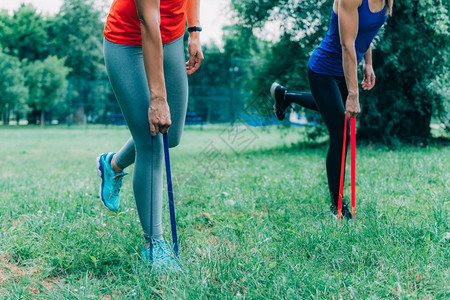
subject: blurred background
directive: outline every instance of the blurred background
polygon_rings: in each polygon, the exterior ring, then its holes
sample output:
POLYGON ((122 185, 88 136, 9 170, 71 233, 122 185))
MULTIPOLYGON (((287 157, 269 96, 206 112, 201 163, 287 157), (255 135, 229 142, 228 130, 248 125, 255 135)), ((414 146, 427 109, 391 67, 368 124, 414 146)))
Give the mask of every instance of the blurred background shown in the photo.
MULTIPOLYGON (((308 58, 327 30, 333 0, 204 0, 201 4, 202 39, 205 59, 200 70, 189 78, 190 90, 187 124, 201 125, 215 123, 228 123, 240 120, 255 126, 277 125, 286 126, 307 126, 309 137, 321 136, 325 131, 319 116, 295 107, 283 123, 276 121, 272 114, 269 93, 270 84, 276 80, 290 89, 309 90, 306 73, 308 58)), ((108 81, 104 65, 102 52, 103 26, 112 0, 80 0, 22 1, 0 0, 0 125, 5 126, 35 126, 105 124, 123 125, 124 121, 108 81)), ((393 14, 374 42, 374 66, 377 82, 375 90, 361 93, 362 114, 359 119, 358 134, 363 139, 385 143, 400 141, 424 141, 434 137, 448 139, 449 132, 450 82, 449 68, 450 36, 450 2, 439 0, 413 0, 409 1, 395 1, 393 14)))

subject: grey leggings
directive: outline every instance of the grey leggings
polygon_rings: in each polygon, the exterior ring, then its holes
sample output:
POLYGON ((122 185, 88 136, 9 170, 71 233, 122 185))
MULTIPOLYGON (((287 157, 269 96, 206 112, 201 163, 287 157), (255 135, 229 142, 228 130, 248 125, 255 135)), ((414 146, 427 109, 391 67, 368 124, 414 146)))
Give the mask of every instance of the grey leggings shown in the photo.
MULTIPOLYGON (((106 67, 110 82, 132 136, 116 155, 116 163, 118 167, 124 169, 135 162, 133 178, 133 188, 138 212, 144 235, 147 241, 151 239, 157 240, 162 239, 163 230, 161 225, 162 215, 163 148, 161 133, 152 139, 148 119, 148 113, 150 94, 143 62, 142 47, 116 44, 104 39, 104 54, 106 67)), ((179 144, 184 126, 188 97, 188 88, 185 64, 183 36, 170 43, 163 45, 164 63, 164 72, 167 94, 167 99, 170 109, 172 124, 168 132, 169 146, 174 147, 179 144)))

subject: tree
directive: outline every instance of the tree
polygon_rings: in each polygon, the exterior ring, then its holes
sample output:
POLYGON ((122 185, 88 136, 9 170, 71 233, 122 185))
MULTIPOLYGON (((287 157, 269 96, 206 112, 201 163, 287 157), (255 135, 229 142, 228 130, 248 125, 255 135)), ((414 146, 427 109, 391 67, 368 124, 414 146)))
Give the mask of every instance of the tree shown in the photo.
MULTIPOLYGON (((232 0, 232 6, 236 14, 237 22, 245 29, 244 33, 247 37, 250 33, 260 37, 257 43, 259 50, 254 52, 256 55, 252 57, 255 67, 244 83, 245 87, 252 91, 252 103, 258 103, 260 111, 272 116, 272 106, 268 99, 268 89, 273 81, 288 85, 290 89, 309 90, 309 86, 307 78, 307 67, 310 54, 319 43, 328 27, 330 12, 333 0, 305 1, 276 0, 272 1, 262 0, 232 0), (280 29, 273 34, 278 37, 273 40, 261 41, 270 27, 280 29)), ((308 117, 317 118, 317 112, 306 111, 308 117)), ((318 133, 322 132, 320 127, 318 133)))
POLYGON ((268 23, 280 28, 279 41, 263 43, 263 46, 268 49, 259 52, 262 64, 254 76, 253 84, 249 84, 255 92, 263 86, 267 88, 273 80, 277 80, 288 83, 294 89, 304 89, 308 87, 306 76, 307 65, 310 54, 319 43, 327 28, 333 0, 305 1, 276 0, 272 1, 262 0, 232 0, 232 5, 237 15, 237 19, 243 28, 247 28, 246 36, 249 29, 255 34, 262 35, 268 23))
MULTIPOLYGON (((442 117, 448 114, 442 93, 447 89, 440 84, 446 78, 444 72, 449 69, 448 51, 449 45, 449 1, 435 0, 415 0, 411 1, 395 1, 393 17, 389 18, 387 25, 375 42, 374 59, 374 66, 377 77, 377 85, 371 93, 361 93, 362 113, 360 118, 359 137, 389 143, 395 140, 425 139, 430 137, 430 121, 433 114, 442 117)), ((329 17, 333 0, 305 0, 301 1, 287 0, 232 0, 233 7, 241 26, 249 28, 255 33, 262 30, 268 23, 279 24, 281 28, 280 40, 268 45, 268 50, 262 53, 261 61, 266 61, 255 72, 250 85, 254 94, 261 94, 261 87, 267 88, 274 79, 288 84, 291 89, 308 90, 308 83, 306 78, 307 62, 313 49, 318 46, 328 27, 329 17)))
POLYGON ((14 13, 11 17, 8 15, 6 10, 0 13, 0 42, 4 49, 5 53, 18 57, 20 59, 26 59, 30 60, 43 59, 48 56, 48 45, 47 24, 45 20, 36 10, 31 4, 22 4, 14 13))
POLYGON ((363 110, 359 132, 362 137, 376 141, 391 142, 397 140, 422 140, 430 138, 430 122, 434 112, 439 115, 445 114, 442 97, 430 84, 437 78, 444 76, 443 72, 448 66, 448 50, 450 42, 449 2, 444 3, 440 0, 415 0, 411 1, 395 1, 393 16, 388 22, 383 39, 374 51, 374 64, 377 77, 377 87, 363 99, 363 110))
POLYGON ((449 55, 450 53, 450 49, 448 49, 447 54, 443 57, 443 61, 445 66, 443 73, 435 78, 435 80, 431 83, 429 87, 433 89, 439 96, 442 100, 441 105, 437 107, 436 113, 435 115, 444 127, 447 133, 450 134, 450 117, 448 113, 450 110, 450 59, 449 55))
POLYGON ((10 18, 10 17, 7 10, 3 9, 1 10, 0 11, 0 47, 2 47, 3 49, 5 41, 7 41, 7 36, 11 34, 10 33, 11 29, 9 28, 10 18))
POLYGON ((65 63, 71 70, 69 75, 70 91, 68 101, 75 110, 75 123, 85 123, 85 115, 95 108, 95 103, 98 99, 93 99, 89 96, 94 94, 96 90, 104 87, 105 75, 105 69, 103 61, 102 44, 102 33, 104 25, 101 19, 103 12, 95 8, 92 1, 84 0, 65 0, 59 13, 53 18, 49 20, 49 35, 51 42, 52 54, 66 58, 65 63))
POLYGON ((250 78, 254 64, 251 58, 258 50, 256 37, 252 35, 246 36, 240 25, 233 25, 223 27, 223 39, 224 45, 222 50, 216 44, 205 45, 203 48, 205 59, 199 71, 189 77, 190 96, 189 107, 189 111, 195 111, 201 118, 207 122, 227 122, 235 120, 243 110, 246 97, 244 83, 250 78))
POLYGON ((24 83, 24 75, 21 66, 20 61, 15 57, 5 54, 0 51, 0 112, 3 112, 3 118, 4 124, 9 124, 9 116, 10 110, 19 110, 24 107, 25 104, 28 97, 28 90, 24 83))
POLYGON ((40 124, 42 129, 44 126, 44 115, 45 111, 50 109, 59 102, 63 101, 67 92, 67 85, 68 85, 66 77, 70 70, 70 69, 64 66, 64 60, 54 56, 50 56, 43 61, 30 62, 25 68, 26 79, 26 83, 29 89, 29 105, 40 111, 40 124))

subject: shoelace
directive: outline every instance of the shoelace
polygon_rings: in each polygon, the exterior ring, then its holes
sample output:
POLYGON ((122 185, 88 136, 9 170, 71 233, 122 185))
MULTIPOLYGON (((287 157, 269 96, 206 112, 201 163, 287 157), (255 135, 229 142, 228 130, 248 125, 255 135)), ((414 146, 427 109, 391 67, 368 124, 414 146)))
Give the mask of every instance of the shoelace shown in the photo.
POLYGON ((153 252, 154 258, 154 262, 155 264, 158 260, 160 262, 156 264, 159 266, 157 267, 167 268, 172 271, 178 272, 182 272, 182 269, 180 267, 167 242, 163 240, 160 241, 154 242, 154 246, 153 252))
POLYGON ((157 256, 160 256, 165 262, 169 261, 171 257, 171 253, 168 244, 164 241, 159 241, 155 243, 155 249, 157 253, 157 256))
POLYGON ((113 177, 113 196, 117 196, 120 192, 120 191, 122 184, 122 180, 126 173, 121 173, 123 174, 118 174, 113 177))
POLYGON ((167 242, 165 241, 159 241, 155 243, 155 256, 160 258, 163 263, 169 268, 174 270, 181 271, 181 270, 167 242))

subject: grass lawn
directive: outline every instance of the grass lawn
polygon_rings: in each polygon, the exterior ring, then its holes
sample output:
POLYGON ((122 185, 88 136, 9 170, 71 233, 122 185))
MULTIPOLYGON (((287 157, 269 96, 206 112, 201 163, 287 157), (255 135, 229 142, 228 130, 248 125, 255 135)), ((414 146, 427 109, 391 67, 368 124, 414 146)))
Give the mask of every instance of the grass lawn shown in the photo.
MULTIPOLYGON (((346 298, 450 298, 450 149, 444 146, 432 146, 425 148, 402 146, 395 149, 374 145, 357 145, 357 221, 336 221, 329 214, 329 200, 325 169, 326 144, 309 145, 300 142, 302 129, 253 129, 238 136, 221 126, 202 128, 187 128, 181 145, 171 151, 175 199, 181 256, 186 275, 152 275, 140 259, 142 238, 131 186, 131 175, 125 176, 119 213, 106 212, 98 198, 99 179, 94 168, 95 157, 102 152, 118 150, 129 136, 125 127, 54 128, 0 128, 0 229, 0 298, 11 299, 33 298, 50 299, 135 299, 166 298, 170 299, 251 298, 261 299, 346 298)), ((163 219, 166 239, 171 240, 166 193, 163 219)), ((346 197, 350 189, 346 186, 346 197)))

